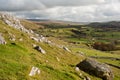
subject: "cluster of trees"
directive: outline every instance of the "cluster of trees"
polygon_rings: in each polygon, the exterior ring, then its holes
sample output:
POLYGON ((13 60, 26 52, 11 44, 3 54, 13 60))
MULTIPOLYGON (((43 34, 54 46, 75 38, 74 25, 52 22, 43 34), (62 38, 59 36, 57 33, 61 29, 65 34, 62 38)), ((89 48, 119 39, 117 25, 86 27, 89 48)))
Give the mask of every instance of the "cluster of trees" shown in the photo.
POLYGON ((98 42, 96 42, 92 44, 92 47, 98 50, 105 51, 111 51, 119 49, 114 45, 116 44, 110 43, 98 42))

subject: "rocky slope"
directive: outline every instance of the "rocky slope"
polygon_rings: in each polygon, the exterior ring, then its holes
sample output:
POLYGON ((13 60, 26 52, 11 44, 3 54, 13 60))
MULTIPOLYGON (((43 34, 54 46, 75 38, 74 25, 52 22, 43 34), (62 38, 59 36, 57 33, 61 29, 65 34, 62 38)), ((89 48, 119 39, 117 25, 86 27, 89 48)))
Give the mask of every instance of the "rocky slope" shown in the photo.
MULTIPOLYGON (((83 61, 86 57, 84 54, 78 53, 74 54, 76 53, 70 48, 70 44, 61 40, 55 38, 55 40, 45 37, 39 33, 39 34, 28 28, 30 27, 34 25, 35 24, 26 27, 26 25, 22 25, 21 22, 21 20, 16 18, 15 17, 5 13, 0 13, 0 80, 100 80, 102 79, 92 75, 91 75, 81 70, 76 66, 79 62, 83 61)), ((117 80, 119 75, 117 74, 114 75, 118 77, 115 77, 116 80, 117 80)), ((37 25, 33 27, 38 27, 37 25)), ((115 67, 114 71, 116 69, 115 67)), ((110 79, 105 79, 108 80, 110 79)))
MULTIPOLYGON (((66 50, 70 50, 66 47, 63 47, 66 49, 64 50, 62 46, 64 45, 60 44, 62 45, 58 45, 53 42, 52 42, 45 37, 39 34, 37 34, 31 30, 25 28, 21 23, 19 19, 15 18, 15 17, 5 13, 0 13, 0 54, 0 68, 1 66, 0 73, 0 80, 41 80, 60 80, 58 79, 67 80, 72 80, 76 78, 78 79, 80 78, 76 75, 69 72, 71 71, 75 72, 73 67, 73 70, 72 67, 67 65, 73 65, 74 62, 80 61, 79 57, 76 55, 72 54, 68 51, 66 50), (74 60, 71 62, 68 57, 70 57, 72 55, 74 60), (70 69, 71 70, 67 69, 68 71, 63 67, 70 68, 70 69), (67 57, 64 56, 69 56, 67 57)), ((59 41, 58 42, 59 44, 59 41)), ((82 60, 82 57, 81 58, 82 60)))

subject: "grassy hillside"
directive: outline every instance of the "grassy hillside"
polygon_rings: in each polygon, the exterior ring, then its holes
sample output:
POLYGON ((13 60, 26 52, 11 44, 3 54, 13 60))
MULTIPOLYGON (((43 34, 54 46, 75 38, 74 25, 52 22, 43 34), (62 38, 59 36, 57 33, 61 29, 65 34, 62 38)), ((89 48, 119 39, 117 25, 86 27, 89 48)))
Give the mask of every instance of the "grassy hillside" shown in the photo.
MULTIPOLYGON (((64 50, 54 46, 49 46, 48 44, 44 43, 37 43, 30 39, 30 35, 27 34, 13 28, 9 26, 8 26, 1 21, 0 22, 0 31, 3 35, 4 36, 7 43, 6 45, 0 45, 0 75, 0 80, 35 80, 33 79, 42 80, 78 80, 80 79, 78 75, 74 69, 76 64, 81 60, 85 58, 80 56, 79 56, 69 53, 68 52, 64 50), (32 77, 29 76, 29 73, 33 65, 40 68, 41 72, 41 74, 36 76, 32 77), (45 51, 46 49, 47 54, 45 55, 33 49, 32 44, 36 44, 41 46, 45 51), (15 36, 16 40, 17 41, 10 41, 9 38, 9 34, 13 34, 15 36), (56 58, 57 57, 59 57, 60 61, 59 63, 56 58), (23 41, 19 41, 20 38, 23 38, 23 41), (68 58, 72 57, 72 61, 68 58)), ((87 75, 89 74, 84 74, 87 75)))
MULTIPOLYGON (((104 26, 102 29, 101 27, 101 31, 102 32, 98 31, 100 28, 98 28, 80 25, 71 25, 55 24, 44 24, 46 23, 42 24, 40 23, 38 24, 46 26, 42 29, 33 30, 36 31, 38 33, 40 33, 57 43, 60 39, 60 41, 64 41, 66 43, 62 43, 60 44, 65 44, 67 45, 69 49, 71 49, 73 53, 79 54, 79 52, 83 52, 85 56, 92 57, 90 56, 105 57, 120 58, 120 54, 119 56, 120 51, 119 50, 113 51, 107 51, 105 52, 93 49, 91 46, 88 45, 96 41, 97 43, 97 41, 101 42, 110 43, 115 40, 116 40, 120 41, 119 40, 120 33, 119 33, 118 29, 114 28, 115 27, 109 28, 105 28, 104 30, 104 26), (110 30, 106 32, 106 29, 110 29, 110 30), (99 35, 103 35, 104 36, 99 36, 99 35), (94 39, 94 40, 91 39, 95 38, 94 39), (102 34, 107 34, 105 35, 102 34), (114 54, 115 53, 117 54, 114 54)), ((105 59, 96 59, 99 61, 106 63, 111 64, 115 66, 119 66, 120 65, 120 61, 119 60, 105 59)), ((120 69, 115 67, 111 66, 114 72, 115 76, 115 80, 119 80, 119 76, 120 72, 116 73, 117 69, 119 71, 120 69)), ((115 46, 119 46, 120 45, 119 43, 115 46)))
MULTIPOLYGON (((102 80, 92 75, 90 75, 80 70, 78 73, 75 69, 75 66, 87 56, 93 56, 97 54, 99 56, 118 57, 120 57, 120 55, 118 55, 110 54, 95 50, 90 48, 83 44, 68 44, 70 43, 63 41, 65 40, 60 40, 55 37, 48 37, 48 39, 55 43, 57 45, 64 45, 68 47, 72 51, 71 53, 64 50, 54 45, 50 45, 46 43, 36 42, 31 39, 30 38, 31 35, 28 35, 28 34, 15 29, 3 23, 3 21, 0 21, 0 31, 5 39, 7 43, 6 45, 0 45, 0 80, 84 80, 81 78, 85 76, 89 76, 91 79, 92 80, 102 80), (30 71, 33 66, 34 66, 38 67, 41 71, 42 72, 38 75, 31 77, 29 75, 30 71), (40 46, 48 53, 44 54, 43 54, 34 49, 32 45, 35 44, 40 46), (14 35, 16 40, 14 41, 10 41, 10 37, 9 39, 10 34, 14 35), (75 53, 79 51, 85 52, 86 56, 82 56, 82 55, 75 53), (24 40, 20 41, 21 37, 24 40), (58 57, 60 61, 57 60, 58 57), (79 75, 82 74, 82 77, 79 75)), ((35 30, 37 33, 42 34, 45 32, 40 32, 36 31, 42 29, 38 27, 39 26, 31 22, 23 21, 23 24, 26 28, 35 30)), ((112 68, 115 75, 115 80, 119 80, 120 78, 120 69, 114 67, 110 67, 112 68)), ((120 64, 119 61, 110 61, 112 60, 109 61, 111 64, 118 65, 120 64)), ((66 33, 70 34, 74 34, 74 33, 68 31, 63 35, 68 37, 69 37, 66 33)), ((52 32, 48 30, 46 34, 52 34, 52 32)), ((98 60, 102 62, 108 62, 105 60, 98 60)), ((55 34, 57 36, 61 34, 59 32, 57 35, 57 31, 55 34)), ((62 34, 63 29, 59 29, 62 31, 60 31, 62 34)), ((63 36, 61 37, 64 38, 63 36)))

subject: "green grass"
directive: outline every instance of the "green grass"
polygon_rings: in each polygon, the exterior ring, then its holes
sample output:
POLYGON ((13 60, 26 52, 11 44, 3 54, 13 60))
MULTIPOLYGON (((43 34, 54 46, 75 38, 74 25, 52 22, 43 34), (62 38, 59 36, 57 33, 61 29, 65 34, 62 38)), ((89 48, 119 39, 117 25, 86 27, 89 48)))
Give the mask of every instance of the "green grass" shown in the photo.
POLYGON ((97 50, 93 49, 81 48, 72 47, 71 50, 72 48, 73 52, 79 52, 77 51, 85 52, 83 53, 87 56, 97 56, 110 57, 120 58, 120 55, 114 54, 112 54, 108 52, 104 52, 97 50))
MULTIPOLYGON (((4 36, 7 43, 6 45, 0 45, 0 76, 0 80, 32 80, 37 79, 37 80, 41 79, 42 80, 46 79, 53 80, 60 80, 58 79, 65 80, 77 80, 80 78, 76 75, 72 76, 69 72, 69 69, 64 71, 61 71, 63 70, 65 65, 73 64, 74 62, 74 66, 78 61, 76 61, 79 60, 78 57, 71 54, 67 52, 62 49, 60 49, 56 47, 55 46, 51 47, 47 44, 43 43, 37 43, 31 40, 27 34, 19 31, 20 30, 13 29, 12 27, 8 26, 7 26, 1 22, 0 27, 0 32, 3 33, 3 37, 4 36), (40 68, 41 72, 44 72, 39 75, 38 75, 34 77, 29 77, 29 75, 28 75, 32 66, 36 66, 40 68), (33 49, 32 44, 36 44, 41 46, 47 53, 48 54, 44 55, 37 51, 33 49), (14 34, 16 37, 16 41, 10 41, 8 35, 9 37, 9 33, 14 34), (56 60, 56 56, 58 56, 60 58, 61 62, 59 62, 56 60), (74 60, 71 62, 70 63, 69 57, 71 57, 72 55, 74 60), (22 36, 23 40, 21 43, 19 40, 22 36), (52 66, 50 67, 47 67, 42 65, 52 66), (44 61, 48 60, 49 62, 47 63, 44 61), (40 62, 41 66, 37 66, 40 62), (46 75, 47 73, 47 78, 46 78, 45 74, 46 75), (11 43, 15 43, 16 44, 11 44, 11 43), (76 77, 77 77, 77 79, 73 78, 76 77), (60 54, 61 52, 62 54, 62 55, 60 54), (65 57, 68 56, 68 58, 65 57), (42 74, 44 76, 41 76, 42 74), (75 59, 77 58, 77 60, 75 59), (41 67, 42 66, 44 67, 41 67), (51 68, 52 67, 52 70, 51 68)), ((69 66, 65 67, 68 68, 69 68, 69 66)), ((70 69, 72 69, 71 67, 70 69)))
MULTIPOLYGON (((72 50, 72 53, 70 53, 62 49, 55 46, 51 46, 45 43, 39 43, 34 41, 30 39, 30 35, 27 34, 13 28, 2 23, 4 22, 0 21, 0 33, 3 33, 3 37, 4 36, 7 43, 6 45, 0 45, 0 80, 40 80, 82 80, 79 75, 81 72, 84 76, 86 75, 90 77, 91 79, 92 80, 101 80, 101 79, 94 76, 88 74, 80 70, 81 71, 77 72, 75 70, 76 63, 77 64, 84 59, 86 58, 84 57, 74 53, 78 51, 83 51, 87 56, 96 55, 96 54, 99 56, 105 56, 120 57, 120 56, 102 52, 95 50, 91 49, 87 49, 89 48, 83 44, 77 45, 71 45, 67 43, 69 42, 64 42, 64 40, 60 40, 55 38, 56 37, 49 37, 50 40, 59 45, 65 45, 72 50), (30 77, 29 74, 30 71, 33 66, 34 66, 38 67, 41 71, 41 74, 33 77, 30 77), (41 53, 36 50, 33 49, 32 44, 36 44, 40 46, 47 52, 46 55, 41 54, 41 53), (16 41, 10 41, 9 38, 9 33, 14 34, 16 39, 16 41), (76 48, 81 45, 85 47, 83 48, 76 48), (61 60, 58 62, 56 58, 57 57, 61 60), (23 38, 23 41, 19 41, 20 38, 23 38), (11 43, 15 43, 16 44, 11 44, 11 43), (45 61, 47 60, 48 62, 45 61)), ((72 33, 71 33, 69 28, 64 29, 60 29, 58 34, 55 33, 56 36, 61 34, 62 33, 64 34, 64 38, 67 36, 74 34, 72 33), (64 31, 67 30, 69 31, 64 31)), ((27 25, 25 24, 29 25, 31 29, 33 29, 33 24, 28 22, 23 24, 27 25), (30 24, 32 25, 31 27, 30 24)), ((115 73, 115 78, 116 80, 119 78, 120 78, 118 73, 115 73)), ((118 66, 118 62, 112 62, 113 64, 117 64, 118 66)), ((116 71, 116 68, 113 68, 114 71, 116 71)), ((38 29, 39 28, 34 28, 34 29, 38 29)), ((49 35, 51 32, 49 33, 48 31, 49 35)), ((26 27, 29 28, 28 26, 26 27)), ((102 62, 101 59, 100 61, 102 62)))

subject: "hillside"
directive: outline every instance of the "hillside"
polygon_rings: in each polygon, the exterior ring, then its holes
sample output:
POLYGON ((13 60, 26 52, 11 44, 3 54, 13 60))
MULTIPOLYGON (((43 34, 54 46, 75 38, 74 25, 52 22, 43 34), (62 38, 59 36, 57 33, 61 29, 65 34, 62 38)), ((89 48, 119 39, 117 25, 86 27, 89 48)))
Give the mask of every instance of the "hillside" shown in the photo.
POLYGON ((120 22, 118 21, 113 21, 109 22, 100 22, 92 23, 88 24, 88 26, 99 27, 103 27, 114 28, 118 28, 120 31, 119 27, 120 29, 120 22))
MULTIPOLYGON (((105 52, 99 51, 89 47, 82 43, 80 44, 72 44, 67 41, 65 37, 60 33, 55 32, 54 35, 56 36, 46 36, 45 33, 51 35, 53 35, 52 31, 47 31, 47 33, 43 30, 46 30, 44 25, 38 25, 32 22, 25 20, 20 20, 8 14, 2 14, 4 13, 0 14, 0 62, 0 80, 87 80, 86 76, 90 78, 92 80, 101 80, 101 78, 99 78, 93 75, 91 75, 81 70, 76 70, 76 65, 87 57, 95 56, 100 57, 105 57, 120 58, 120 55, 116 54, 110 54, 109 52, 105 52), (34 68, 37 72, 36 75, 32 74, 30 70, 34 68), (80 52, 84 53, 83 54, 82 56, 79 52, 80 52), (61 35, 61 39, 57 38, 61 35)), ((120 69, 116 67, 115 66, 119 67, 120 63, 120 61, 118 60, 104 59, 98 59, 100 58, 96 59, 101 62, 114 65, 114 66, 110 66, 114 74, 114 80, 119 80, 120 78, 120 69)), ((70 36, 66 32, 64 36, 70 36)), ((63 28, 58 28, 62 31, 61 29, 65 29, 63 28)), ((72 33, 68 31, 68 33, 72 34, 74 33, 72 33)), ((51 28, 51 30, 55 30, 53 29, 51 28)))
POLYGON ((43 19, 27 19, 27 20, 35 22, 43 23, 52 24, 50 23, 63 24, 68 24, 77 25, 81 25, 79 24, 86 25, 90 23, 88 22, 78 22, 68 21, 56 20, 43 19))

